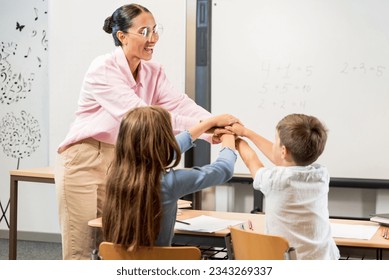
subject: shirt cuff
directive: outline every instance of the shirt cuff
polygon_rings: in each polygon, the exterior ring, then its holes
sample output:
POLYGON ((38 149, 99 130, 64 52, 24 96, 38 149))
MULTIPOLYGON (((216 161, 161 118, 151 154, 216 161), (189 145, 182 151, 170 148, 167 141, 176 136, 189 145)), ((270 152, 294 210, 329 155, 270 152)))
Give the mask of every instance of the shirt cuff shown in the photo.
POLYGON ((236 151, 237 150, 232 149, 229 147, 223 147, 219 152, 219 153, 226 149, 232 151, 233 152, 235 156, 239 156, 238 155, 236 151))

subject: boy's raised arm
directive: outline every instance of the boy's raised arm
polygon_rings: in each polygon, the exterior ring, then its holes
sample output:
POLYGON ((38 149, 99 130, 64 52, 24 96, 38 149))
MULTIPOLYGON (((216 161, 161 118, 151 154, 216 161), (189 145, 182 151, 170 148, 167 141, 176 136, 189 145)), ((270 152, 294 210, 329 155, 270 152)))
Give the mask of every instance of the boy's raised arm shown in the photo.
POLYGON ((239 123, 236 123, 231 126, 225 127, 229 130, 236 134, 237 136, 246 137, 256 145, 261 151, 270 161, 274 163, 274 161, 272 153, 272 149, 273 143, 250 129, 245 127, 239 123))
POLYGON ((236 148, 245 164, 249 170, 252 177, 253 179, 258 169, 264 166, 262 162, 259 159, 256 153, 249 145, 246 141, 240 138, 236 139, 235 144, 236 148))

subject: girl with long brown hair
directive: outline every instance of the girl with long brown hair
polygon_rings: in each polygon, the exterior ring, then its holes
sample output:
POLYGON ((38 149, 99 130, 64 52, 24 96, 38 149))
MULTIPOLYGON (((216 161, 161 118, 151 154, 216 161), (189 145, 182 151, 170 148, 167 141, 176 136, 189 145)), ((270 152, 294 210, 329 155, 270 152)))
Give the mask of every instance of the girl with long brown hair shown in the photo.
POLYGON ((199 123, 195 126, 175 136, 173 132, 171 117, 167 110, 157 106, 149 106, 136 108, 128 112, 122 120, 115 149, 115 156, 108 175, 105 204, 103 210, 102 221, 104 240, 129 247, 129 250, 135 250, 141 246, 169 246, 173 237, 177 206, 177 201, 181 197, 208 187, 226 182, 232 177, 237 156, 235 150, 235 136, 231 134, 220 135, 222 148, 217 159, 211 164, 190 169, 173 169, 180 163, 181 155, 193 146, 193 141, 205 132, 209 132, 214 127, 224 127, 240 121, 229 114, 211 117, 199 123))

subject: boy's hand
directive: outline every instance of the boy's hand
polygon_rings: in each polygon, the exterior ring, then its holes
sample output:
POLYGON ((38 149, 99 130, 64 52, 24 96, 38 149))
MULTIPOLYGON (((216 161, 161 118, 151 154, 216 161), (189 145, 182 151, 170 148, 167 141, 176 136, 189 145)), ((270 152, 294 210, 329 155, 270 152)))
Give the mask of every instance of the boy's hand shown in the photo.
POLYGON ((232 125, 227 126, 224 128, 235 134, 238 136, 245 136, 245 132, 246 128, 240 123, 235 123, 232 125))

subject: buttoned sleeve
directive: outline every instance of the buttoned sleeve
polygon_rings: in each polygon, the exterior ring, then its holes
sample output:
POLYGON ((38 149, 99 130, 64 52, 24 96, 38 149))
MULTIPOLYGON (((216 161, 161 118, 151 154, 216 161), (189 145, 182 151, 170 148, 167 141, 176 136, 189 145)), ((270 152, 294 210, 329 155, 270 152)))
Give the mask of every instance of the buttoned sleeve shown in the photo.
POLYGON ((187 130, 186 130, 176 135, 176 139, 180 148, 182 154, 183 153, 184 153, 194 146, 193 140, 190 134, 187 130))

